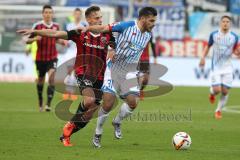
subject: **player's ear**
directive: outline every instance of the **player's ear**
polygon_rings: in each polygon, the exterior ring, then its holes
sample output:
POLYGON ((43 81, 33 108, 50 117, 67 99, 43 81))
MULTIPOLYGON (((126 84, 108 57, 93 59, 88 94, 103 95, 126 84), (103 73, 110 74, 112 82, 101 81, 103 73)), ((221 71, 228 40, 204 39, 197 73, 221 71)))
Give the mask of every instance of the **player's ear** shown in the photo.
POLYGON ((89 23, 90 19, 88 15, 87 17, 85 17, 87 22, 89 23))

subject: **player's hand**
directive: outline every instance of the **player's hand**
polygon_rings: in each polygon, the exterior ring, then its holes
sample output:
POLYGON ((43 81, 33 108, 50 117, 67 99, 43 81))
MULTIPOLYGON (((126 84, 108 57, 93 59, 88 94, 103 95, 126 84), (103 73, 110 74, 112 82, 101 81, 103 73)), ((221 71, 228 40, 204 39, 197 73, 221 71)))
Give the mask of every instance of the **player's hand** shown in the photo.
POLYGON ((109 59, 114 63, 116 61, 116 57, 117 57, 115 53, 115 50, 114 49, 110 49, 107 56, 107 59, 109 59))
POLYGON ((87 31, 87 27, 78 27, 77 30, 81 32, 86 32, 87 31))
POLYGON ((17 33, 24 35, 30 35, 34 33, 34 30, 30 29, 19 29, 21 30, 17 30, 17 33))
POLYGON ((39 41, 43 38, 41 36, 37 36, 35 37, 36 41, 39 41))
POLYGON ((69 47, 70 46, 67 40, 63 40, 63 46, 65 47, 69 47))
POLYGON ((30 49, 26 49, 25 52, 26 56, 28 56, 30 54, 31 50, 30 49))
POLYGON ((199 67, 203 68, 205 65, 205 59, 203 58, 201 58, 199 65, 199 67))

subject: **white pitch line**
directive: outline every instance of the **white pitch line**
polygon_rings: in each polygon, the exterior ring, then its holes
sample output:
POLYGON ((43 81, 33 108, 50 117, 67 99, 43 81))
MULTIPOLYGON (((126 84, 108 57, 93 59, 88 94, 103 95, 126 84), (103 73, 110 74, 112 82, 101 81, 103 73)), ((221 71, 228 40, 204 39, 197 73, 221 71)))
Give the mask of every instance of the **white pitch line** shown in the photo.
POLYGON ((223 108, 223 111, 232 113, 236 113, 240 114, 240 106, 234 105, 232 106, 227 106, 223 108))

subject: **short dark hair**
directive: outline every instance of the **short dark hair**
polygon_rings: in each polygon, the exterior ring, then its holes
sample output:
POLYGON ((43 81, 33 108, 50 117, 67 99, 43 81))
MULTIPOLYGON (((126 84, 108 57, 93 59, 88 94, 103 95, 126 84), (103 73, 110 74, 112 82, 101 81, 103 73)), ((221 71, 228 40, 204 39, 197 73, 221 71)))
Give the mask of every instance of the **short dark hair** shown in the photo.
POLYGON ((87 17, 93 12, 100 11, 100 7, 96 6, 92 6, 88 8, 87 8, 85 12, 85 17, 87 17))
POLYGON ((45 9, 52 9, 51 5, 44 5, 42 9, 42 13, 43 13, 45 9))
POLYGON ((153 16, 157 16, 157 10, 155 8, 151 7, 145 7, 141 9, 140 9, 138 18, 140 18, 144 16, 148 16, 152 15, 153 16))
POLYGON ((81 9, 79 8, 75 8, 74 12, 78 11, 81 12, 81 9))
POLYGON ((224 18, 230 19, 228 20, 232 21, 232 18, 231 17, 227 15, 223 15, 221 18, 222 21, 224 18))

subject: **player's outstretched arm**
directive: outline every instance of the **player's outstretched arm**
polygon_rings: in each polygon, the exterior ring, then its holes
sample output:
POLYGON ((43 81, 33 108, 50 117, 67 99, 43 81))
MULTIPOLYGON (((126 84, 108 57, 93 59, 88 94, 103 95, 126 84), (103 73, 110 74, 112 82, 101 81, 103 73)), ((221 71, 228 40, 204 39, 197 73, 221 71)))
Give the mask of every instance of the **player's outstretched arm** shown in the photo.
POLYGON ((95 25, 86 27, 77 28, 83 32, 89 31, 95 33, 105 33, 110 32, 110 28, 109 25, 95 25))
POLYGON ((48 29, 44 30, 39 30, 25 29, 21 29, 23 30, 18 30, 17 33, 19 33, 23 35, 29 35, 38 36, 36 35, 41 36, 52 37, 57 38, 66 39, 68 38, 67 33, 66 31, 57 31, 48 29))
POLYGON ((63 39, 57 39, 57 41, 56 42, 61 45, 65 47, 69 46, 68 45, 68 41, 63 39))
POLYGON ((30 44, 34 42, 35 41, 41 40, 41 36, 36 36, 34 37, 30 37, 26 40, 26 44, 30 44))

